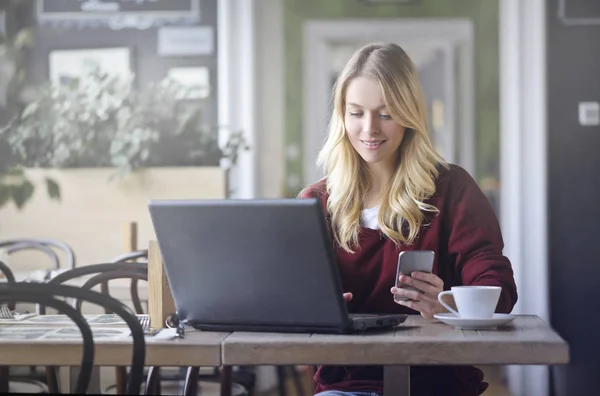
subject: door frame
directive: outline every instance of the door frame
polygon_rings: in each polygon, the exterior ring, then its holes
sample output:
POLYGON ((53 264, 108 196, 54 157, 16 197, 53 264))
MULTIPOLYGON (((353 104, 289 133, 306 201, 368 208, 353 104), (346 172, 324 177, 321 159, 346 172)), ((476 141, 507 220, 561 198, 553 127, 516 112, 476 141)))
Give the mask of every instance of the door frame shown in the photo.
MULTIPOLYGON (((504 254, 511 259, 519 297, 513 313, 534 314, 549 323, 548 255, 547 170, 546 35, 546 5, 544 0, 500 0, 499 6, 500 24, 500 157, 500 219, 505 245, 504 254)), ((549 370, 547 366, 524 366, 508 366, 508 382, 513 395, 548 395, 550 388, 549 370)))
POLYGON ((249 146, 249 150, 242 150, 238 153, 238 164, 229 171, 229 186, 232 192, 230 198, 256 198, 258 188, 258 146, 259 142, 257 130, 258 119, 257 82, 258 72, 257 68, 256 15, 256 0, 217 0, 217 18, 218 22, 217 37, 218 59, 218 122, 221 129, 219 135, 219 143, 222 148, 229 138, 231 131, 241 130, 249 146))
POLYGON ((460 81, 456 88, 461 94, 456 98, 460 103, 461 112, 454 123, 448 116, 452 108, 447 111, 446 117, 453 125, 448 147, 452 150, 448 160, 462 166, 475 177, 475 166, 474 51, 474 30, 471 20, 466 18, 395 18, 393 19, 376 19, 310 20, 305 22, 303 28, 304 47, 303 78, 304 83, 303 106, 304 185, 308 184, 322 178, 322 174, 316 167, 316 157, 324 141, 330 106, 329 62, 330 44, 338 42, 367 43, 373 41, 395 42, 402 46, 419 43, 452 52, 457 55, 458 66, 457 75, 460 81))

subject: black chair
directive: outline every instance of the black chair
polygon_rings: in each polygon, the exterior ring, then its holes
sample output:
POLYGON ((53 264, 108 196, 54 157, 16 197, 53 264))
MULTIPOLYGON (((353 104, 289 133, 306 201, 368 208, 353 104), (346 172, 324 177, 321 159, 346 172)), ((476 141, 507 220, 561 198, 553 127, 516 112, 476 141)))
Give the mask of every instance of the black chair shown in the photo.
MULTIPOLYGON (((136 281, 140 279, 147 281, 147 264, 134 262, 108 262, 104 263, 94 264, 70 269, 59 274, 47 282, 50 284, 62 284, 74 279, 95 274, 97 275, 88 280, 82 287, 87 289, 100 284, 102 294, 109 295, 108 280, 130 278, 136 281)), ((134 308, 136 314, 144 314, 136 284, 135 288, 132 287, 132 301, 134 308)), ((38 313, 44 314, 45 310, 42 306, 38 306, 38 313)), ((105 313, 110 313, 110 309, 105 309, 105 313)))
MULTIPOLYGON (((256 380, 256 376, 252 369, 242 368, 236 371, 230 366, 216 367, 209 373, 200 373, 200 367, 194 367, 180 368, 176 373, 166 373, 161 367, 153 366, 148 369, 147 377, 146 394, 161 394, 161 382, 184 382, 183 390, 182 394, 187 396, 196 395, 198 388, 198 381, 220 382, 222 396, 231 396, 233 385, 236 384, 240 386, 244 389, 247 396, 252 396, 256 380)), ((139 262, 148 264, 148 250, 137 250, 115 257, 112 262, 139 262)), ((131 288, 131 295, 139 299, 137 292, 137 279, 132 279, 131 288)))
MULTIPOLYGON (((0 303, 4 303, 8 302, 13 303, 19 302, 30 303, 43 303, 56 309, 69 317, 77 326, 81 331, 83 346, 81 368, 76 385, 75 393, 79 394, 86 393, 90 382, 94 359, 94 343, 92 331, 82 315, 63 301, 56 299, 56 297, 64 297, 63 290, 59 287, 45 285, 43 284, 34 285, 34 290, 29 285, 21 283, 7 283, 0 285, 0 303)), ((0 371, 0 393, 7 393, 10 391, 8 382, 12 382, 9 373, 8 367, 3 367, 0 371)))
POLYGON ((74 252, 69 245, 61 241, 43 238, 21 238, 23 239, 5 240, 0 242, 0 248, 5 248, 9 254, 24 250, 38 250, 48 255, 52 261, 54 269, 61 269, 60 259, 54 250, 62 251, 66 256, 66 268, 75 268, 76 264, 76 260, 74 252))
MULTIPOLYGON (((9 255, 25 251, 38 251, 48 256, 52 264, 52 270, 59 270, 61 267, 61 262, 56 252, 59 251, 66 255, 66 268, 74 268, 76 264, 75 254, 71 247, 62 241, 44 238, 21 238, 16 239, 0 241, 0 248, 4 248, 9 255)), ((48 382, 48 373, 40 372, 35 365, 30 367, 12 367, 10 371, 11 380, 33 384, 39 387, 41 392, 46 392, 55 393, 59 390, 54 386, 58 384, 48 382)), ((51 275, 49 270, 47 276, 51 275)), ((13 304, 12 309, 15 309, 13 304)))
MULTIPOLYGON (((4 262, 0 261, 0 272, 4 275, 4 279, 5 277, 7 283, 15 283, 16 281, 15 277, 9 266, 4 263, 4 262)), ((9 302, 6 304, 10 310, 14 310, 16 305, 14 302, 9 302)))
POLYGON ((6 254, 11 255, 20 251, 30 250, 34 250, 39 251, 47 255, 50 259, 53 265, 54 269, 60 269, 60 260, 58 256, 54 250, 46 245, 39 243, 30 241, 26 241, 16 242, 9 244, 5 246, 6 254))
MULTIPOLYGON (((39 373, 34 365, 33 367, 14 367, 10 368, 4 367, 0 368, 0 371, 3 375, 8 377, 7 381, 14 384, 21 383, 33 385, 37 387, 40 393, 50 392, 50 388, 47 381, 47 377, 45 373, 39 373)), ((0 272, 4 275, 7 284, 13 284, 17 282, 14 275, 10 268, 4 262, 0 261, 0 272)), ((16 307, 16 301, 7 301, 5 304, 10 311, 14 311, 16 307)))
POLYGON ((139 250, 127 253, 118 256, 111 261, 114 262, 129 262, 133 261, 138 262, 146 262, 147 264, 148 258, 148 250, 139 250))
MULTIPOLYGON (((53 283, 40 284, 18 283, 19 291, 29 296, 42 297, 46 294, 51 293, 63 297, 72 299, 76 305, 81 301, 85 301, 91 303, 96 304, 113 313, 121 317, 130 328, 133 339, 133 350, 132 361, 128 377, 125 394, 139 394, 143 379, 145 359, 145 346, 144 331, 138 319, 131 309, 112 297, 87 289, 53 283)), ((39 299, 35 301, 40 307, 40 311, 44 311, 46 306, 53 307, 43 299, 39 299)), ((8 285, 0 285, 0 296, 2 295, 3 287, 8 285)), ((69 307, 74 312, 80 314, 75 308, 69 307)), ((89 376, 91 376, 91 367, 89 371, 89 376)))
MULTIPOLYGON (((61 283, 85 275, 97 273, 94 277, 89 279, 81 288, 88 289, 101 284, 102 294, 109 294, 107 281, 114 279, 131 278, 131 291, 132 304, 137 314, 144 314, 138 290, 138 280, 147 281, 147 266, 148 250, 140 250, 121 255, 113 259, 112 263, 106 263, 82 267, 60 274, 51 281, 61 283)), ((166 373, 157 366, 152 366, 147 370, 146 394, 161 395, 161 383, 185 381, 183 395, 189 395, 196 394, 197 386, 197 379, 201 378, 219 381, 221 377, 217 370, 211 375, 198 376, 199 367, 190 367, 182 373, 166 373)), ((127 373, 125 367, 116 367, 116 393, 121 393, 127 373)), ((76 301, 75 305, 77 309, 81 309, 80 303, 76 301)), ((112 389, 112 385, 105 390, 112 389)))
MULTIPOLYGON (((139 250, 123 254, 113 259, 111 262, 116 263, 121 263, 128 262, 145 263, 147 266, 148 258, 148 250, 139 250)), ((132 298, 132 302, 134 303, 136 310, 137 313, 141 313, 143 310, 141 306, 141 302, 139 297, 138 286, 138 279, 132 277, 131 282, 130 290, 132 298), (139 305, 135 305, 136 303, 139 305)), ((107 288, 106 287, 103 283, 103 288, 107 288)), ((147 267, 146 268, 146 275, 147 273, 147 267)))
MULTIPOLYGON (((68 270, 59 274, 50 280, 47 284, 62 284, 71 280, 90 275, 94 275, 80 288, 83 290, 89 290, 97 285, 101 285, 101 295, 110 296, 108 282, 111 280, 129 278, 136 282, 131 288, 131 294, 134 310, 136 314, 144 314, 137 289, 137 281, 142 280, 147 281, 147 264, 143 263, 129 262, 110 262, 84 266, 68 270)), ((116 383, 117 393, 122 394, 125 392, 127 373, 126 367, 116 367, 116 383)), ((46 367, 46 372, 47 382, 53 384, 53 388, 58 382, 58 375, 56 367, 46 367)), ((79 311, 81 311, 82 300, 74 299, 73 306, 79 311)), ((39 314, 45 314, 46 312, 44 305, 38 305, 37 309, 39 314)), ((105 313, 113 313, 110 309, 105 307, 105 313)))

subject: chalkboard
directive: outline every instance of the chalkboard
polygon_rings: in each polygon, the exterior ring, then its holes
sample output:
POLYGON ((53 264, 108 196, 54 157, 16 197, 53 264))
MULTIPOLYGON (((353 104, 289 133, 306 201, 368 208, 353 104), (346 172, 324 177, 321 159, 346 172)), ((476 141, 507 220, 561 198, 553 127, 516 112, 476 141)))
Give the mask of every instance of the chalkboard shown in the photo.
POLYGON ((173 17, 176 14, 183 17, 197 13, 199 9, 199 0, 38 0, 38 16, 42 18, 58 18, 62 19, 95 18, 104 16, 108 17, 126 14, 141 15, 151 15, 168 14, 173 17))

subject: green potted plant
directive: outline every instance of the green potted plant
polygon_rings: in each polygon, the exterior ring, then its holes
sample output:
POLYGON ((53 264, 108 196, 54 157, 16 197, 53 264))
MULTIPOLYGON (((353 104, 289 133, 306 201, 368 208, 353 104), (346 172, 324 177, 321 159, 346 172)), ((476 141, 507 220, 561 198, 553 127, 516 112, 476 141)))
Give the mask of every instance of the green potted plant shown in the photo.
MULTIPOLYGON (((27 78, 25 64, 25 51, 33 45, 33 35, 30 28, 23 28, 10 36, 0 31, 0 95, 3 95, 0 99, 0 119, 10 117, 11 113, 18 112, 23 106, 30 88, 27 84, 27 78)), ((0 208, 12 201, 19 210, 30 200, 36 190, 36 186, 26 175, 23 167, 19 166, 6 142, 0 142, 0 192, 0 208)), ((55 180, 46 177, 45 183, 48 194, 51 199, 60 199, 60 190, 55 180)), ((25 2, 12 0, 12 4, 16 7, 25 2)))
MULTIPOLYGON (((134 89, 132 80, 110 76, 98 69, 92 69, 89 74, 68 84, 45 84, 38 89, 34 100, 27 105, 19 116, 13 118, 7 125, 0 129, 0 144, 9 149, 12 162, 26 168, 70 169, 75 168, 114 168, 111 178, 122 177, 140 168, 175 166, 183 167, 218 166, 230 167, 236 164, 239 149, 248 149, 241 131, 230 131, 230 137, 225 147, 219 147, 218 134, 223 128, 207 125, 203 120, 203 106, 201 102, 188 100, 189 90, 169 79, 151 83, 139 89, 134 89)), ((50 197, 60 197, 60 187, 49 178, 47 182, 50 197)), ((22 195, 32 189, 32 183, 26 183, 22 195)))

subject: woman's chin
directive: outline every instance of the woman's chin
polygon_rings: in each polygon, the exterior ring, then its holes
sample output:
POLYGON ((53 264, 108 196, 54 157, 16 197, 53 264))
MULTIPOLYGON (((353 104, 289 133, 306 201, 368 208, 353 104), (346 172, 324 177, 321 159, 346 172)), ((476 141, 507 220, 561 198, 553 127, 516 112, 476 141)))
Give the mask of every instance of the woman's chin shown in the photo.
POLYGON ((361 153, 360 155, 364 162, 370 165, 373 164, 377 164, 383 162, 384 158, 380 155, 373 155, 373 153, 369 153, 365 154, 366 153, 361 153))

